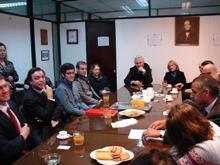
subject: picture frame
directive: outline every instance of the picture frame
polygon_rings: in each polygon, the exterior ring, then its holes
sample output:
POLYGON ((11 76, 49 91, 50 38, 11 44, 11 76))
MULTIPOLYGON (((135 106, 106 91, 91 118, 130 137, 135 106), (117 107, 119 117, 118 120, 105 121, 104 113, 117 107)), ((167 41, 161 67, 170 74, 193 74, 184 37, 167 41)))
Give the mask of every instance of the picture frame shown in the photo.
POLYGON ((67 29, 66 33, 67 35, 67 44, 78 44, 78 29, 67 29))
POLYGON ((47 29, 40 29, 41 45, 48 45, 48 40, 47 29))
POLYGON ((41 61, 49 61, 49 50, 41 50, 41 61))
POLYGON ((199 31, 200 21, 200 17, 186 16, 182 17, 176 17, 175 20, 175 44, 176 46, 181 45, 185 46, 183 45, 189 46, 187 45, 194 46, 198 46, 199 44, 199 31))

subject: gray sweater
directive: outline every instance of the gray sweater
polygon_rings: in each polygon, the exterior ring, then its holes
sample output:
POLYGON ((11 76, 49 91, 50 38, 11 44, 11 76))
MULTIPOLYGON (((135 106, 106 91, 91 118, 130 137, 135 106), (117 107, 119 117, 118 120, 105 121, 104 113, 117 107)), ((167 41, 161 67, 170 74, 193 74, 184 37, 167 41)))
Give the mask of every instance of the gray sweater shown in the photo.
POLYGON ((75 83, 72 84, 72 89, 71 91, 71 86, 67 86, 69 85, 63 81, 62 81, 57 88, 55 92, 56 97, 61 105, 63 106, 67 114, 76 115, 83 115, 85 113, 84 111, 89 108, 85 103, 83 103, 78 92, 77 87, 75 83))

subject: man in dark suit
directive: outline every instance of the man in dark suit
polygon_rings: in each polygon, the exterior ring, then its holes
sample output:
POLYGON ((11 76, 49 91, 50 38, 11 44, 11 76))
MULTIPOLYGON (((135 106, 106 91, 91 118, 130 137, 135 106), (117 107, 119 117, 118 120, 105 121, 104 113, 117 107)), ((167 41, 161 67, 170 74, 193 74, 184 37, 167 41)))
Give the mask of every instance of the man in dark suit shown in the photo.
POLYGON ((35 146, 39 145, 41 142, 51 136, 53 130, 57 127, 60 122, 61 124, 60 118, 63 110, 61 106, 59 106, 53 98, 53 93, 52 88, 47 85, 46 86, 45 73, 41 68, 32 68, 28 73, 27 77, 30 87, 26 92, 25 90, 23 101, 23 112, 31 128, 31 133, 30 135, 34 142, 35 146))
MULTIPOLYGON (((193 80, 191 90, 192 88, 192 92, 191 96, 192 100, 186 102, 184 102, 192 105, 196 108, 209 120, 220 126, 220 98, 219 94, 218 83, 214 78, 209 75, 205 74, 203 74, 193 80)), ((154 122, 148 127, 148 131, 144 133, 144 137, 159 137, 159 136, 164 134, 164 131, 161 131, 161 129, 165 129, 166 119, 162 119, 164 120, 158 120, 154 122)))
POLYGON ((142 85, 147 86, 151 86, 152 81, 153 81, 151 73, 151 70, 148 64, 144 62, 144 58, 141 56, 136 56, 134 62, 135 62, 135 66, 131 68, 128 74, 124 80, 124 83, 127 85, 131 85, 140 86, 142 85))
POLYGON ((21 114, 18 110, 17 106, 13 103, 9 101, 10 99, 10 91, 8 83, 4 80, 4 79, 0 74, 0 147, 0 164, 4 164, 5 165, 13 163, 18 158, 23 155, 24 151, 27 147, 26 142, 30 132, 30 129, 24 121, 24 119, 21 114))
POLYGON ((204 111, 203 112, 207 119, 211 120, 217 124, 219 125, 220 123, 220 98, 219 94, 218 83, 214 78, 209 75, 205 74, 203 74, 193 80, 191 90, 192 88, 192 92, 191 97, 193 101, 201 107, 203 107, 204 111))

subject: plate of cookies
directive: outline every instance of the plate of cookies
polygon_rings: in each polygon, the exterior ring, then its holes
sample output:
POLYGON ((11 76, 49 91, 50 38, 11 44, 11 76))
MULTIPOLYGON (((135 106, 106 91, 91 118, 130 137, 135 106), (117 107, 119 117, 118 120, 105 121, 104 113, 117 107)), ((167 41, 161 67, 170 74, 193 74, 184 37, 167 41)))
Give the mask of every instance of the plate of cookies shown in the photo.
POLYGON ((122 162, 128 161, 132 159, 133 159, 134 156, 133 152, 130 151, 120 146, 108 146, 103 148, 95 150, 90 153, 90 157, 93 159, 94 159, 101 164, 106 165, 116 165, 121 163, 122 162))
POLYGON ((138 117, 146 113, 145 112, 145 111, 140 110, 136 109, 127 109, 123 111, 120 111, 119 113, 120 115, 128 117, 138 117))

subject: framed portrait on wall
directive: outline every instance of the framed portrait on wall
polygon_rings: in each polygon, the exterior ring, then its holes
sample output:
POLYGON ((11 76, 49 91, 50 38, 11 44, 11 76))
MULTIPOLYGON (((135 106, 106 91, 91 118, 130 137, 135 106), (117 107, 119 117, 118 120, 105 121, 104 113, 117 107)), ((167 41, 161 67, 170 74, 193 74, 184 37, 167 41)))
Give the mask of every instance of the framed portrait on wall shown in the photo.
POLYGON ((200 18, 198 17, 191 17, 185 16, 187 17, 176 17, 175 20, 175 45, 191 45, 198 46, 199 44, 199 22, 200 18))
POLYGON ((78 44, 78 29, 67 29, 66 34, 67 32, 67 44, 78 44))
POLYGON ((40 31, 41 41, 41 45, 48 45, 48 38, 47 33, 47 29, 41 29, 40 31))

